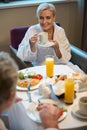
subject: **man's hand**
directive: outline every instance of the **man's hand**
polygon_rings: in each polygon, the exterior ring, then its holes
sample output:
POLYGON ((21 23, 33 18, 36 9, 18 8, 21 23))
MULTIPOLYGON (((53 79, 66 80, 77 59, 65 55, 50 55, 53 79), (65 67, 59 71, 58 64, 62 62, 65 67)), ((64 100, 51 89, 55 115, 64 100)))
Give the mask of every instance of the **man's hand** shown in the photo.
POLYGON ((39 112, 41 120, 42 120, 42 125, 43 123, 44 128, 57 128, 58 130, 58 119, 62 114, 63 113, 59 110, 61 109, 59 109, 55 106, 51 104, 44 104, 42 108, 39 112))

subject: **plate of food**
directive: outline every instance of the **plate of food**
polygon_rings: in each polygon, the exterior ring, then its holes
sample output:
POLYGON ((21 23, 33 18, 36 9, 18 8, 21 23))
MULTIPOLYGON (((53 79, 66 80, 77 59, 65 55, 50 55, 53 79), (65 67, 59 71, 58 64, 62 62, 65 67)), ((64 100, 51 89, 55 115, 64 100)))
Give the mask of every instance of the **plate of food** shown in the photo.
POLYGON ((22 72, 19 72, 18 77, 17 87, 16 88, 17 90, 21 90, 26 91, 27 89, 28 84, 30 84, 30 90, 33 90, 38 88, 40 84, 42 79, 43 79, 43 76, 41 74, 37 74, 34 72, 30 72, 26 74, 22 72))
POLYGON ((54 45, 54 43, 50 41, 49 41, 45 43, 38 42, 38 45, 42 47, 50 47, 54 45))
MULTIPOLYGON (((43 101, 45 102, 43 103, 47 103, 55 105, 56 108, 57 106, 56 102, 50 99, 45 99, 41 102, 41 104, 38 104, 34 102, 30 103, 28 109, 27 108, 27 113, 28 117, 32 119, 34 121, 38 123, 41 123, 41 120, 39 114, 40 109, 41 111, 41 106, 43 101)), ((67 110, 62 109, 64 108, 59 108, 61 112, 62 110, 63 112, 59 119, 58 120, 59 123, 61 120, 62 122, 63 118, 64 120, 67 115, 67 110)))
MULTIPOLYGON (((58 96, 58 98, 64 98, 65 89, 64 84, 64 80, 68 78, 68 76, 63 74, 61 75, 59 75, 54 78, 54 81, 52 87, 53 91, 56 96, 58 96)), ((77 81, 73 80, 75 81, 74 92, 76 98, 76 91, 77 91, 79 86, 77 85, 79 85, 77 81)))

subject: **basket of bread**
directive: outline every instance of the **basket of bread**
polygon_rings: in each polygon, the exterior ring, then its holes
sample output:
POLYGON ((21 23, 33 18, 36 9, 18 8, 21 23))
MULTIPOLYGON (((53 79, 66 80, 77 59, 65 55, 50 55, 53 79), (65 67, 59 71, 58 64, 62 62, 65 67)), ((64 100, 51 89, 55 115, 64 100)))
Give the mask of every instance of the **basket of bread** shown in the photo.
POLYGON ((54 87, 52 87, 55 94, 56 95, 59 97, 64 97, 64 90, 65 92, 64 85, 64 80, 70 77, 70 78, 74 79, 75 85, 74 90, 75 88, 75 92, 78 91, 78 92, 85 91, 87 90, 87 75, 83 73, 73 73, 69 75, 64 74, 58 75, 54 77, 53 78, 50 82, 50 84, 54 87))

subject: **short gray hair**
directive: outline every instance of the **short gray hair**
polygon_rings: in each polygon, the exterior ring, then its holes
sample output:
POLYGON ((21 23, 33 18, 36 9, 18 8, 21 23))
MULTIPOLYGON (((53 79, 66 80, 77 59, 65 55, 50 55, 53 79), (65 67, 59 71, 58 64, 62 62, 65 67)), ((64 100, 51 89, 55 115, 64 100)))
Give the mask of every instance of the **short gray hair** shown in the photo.
POLYGON ((8 96, 10 92, 10 91, 14 90, 15 92, 16 88, 17 81, 18 75, 18 67, 15 62, 8 53, 4 52, 0 52, 0 76, 1 74, 0 79, 0 106, 3 102, 4 104, 4 102, 8 96))
POLYGON ((39 19, 40 11, 47 9, 50 9, 53 13, 54 17, 56 14, 56 10, 54 5, 49 3, 43 3, 39 5, 36 12, 36 15, 39 19))

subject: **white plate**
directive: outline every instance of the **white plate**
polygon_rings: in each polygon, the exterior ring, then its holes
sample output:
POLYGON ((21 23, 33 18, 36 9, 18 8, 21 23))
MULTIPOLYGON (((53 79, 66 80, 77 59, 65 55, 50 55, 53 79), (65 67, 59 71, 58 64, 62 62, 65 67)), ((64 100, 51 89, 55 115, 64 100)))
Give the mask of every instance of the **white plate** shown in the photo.
MULTIPOLYGON (((41 123, 41 120, 39 116, 39 113, 36 109, 37 104, 36 106, 36 104, 32 102, 32 103, 29 104, 29 109, 27 109, 27 114, 29 117, 30 118, 34 121, 38 123, 41 123)), ((67 112, 63 112, 63 114, 58 120, 58 122, 63 121, 61 120, 65 119, 66 115, 67 117, 67 112)), ((52 102, 54 101, 50 102, 50 103, 54 103, 52 102)))
POLYGON ((54 43, 49 41, 48 42, 43 44, 42 42, 42 45, 39 41, 38 44, 39 46, 44 47, 50 47, 54 45, 54 43))
MULTIPOLYGON (((16 89, 22 91, 27 91, 27 88, 19 87, 21 86, 16 86, 16 89)), ((30 90, 33 90, 38 89, 38 88, 40 84, 39 82, 38 84, 32 87, 30 87, 30 90)))
POLYGON ((72 109, 72 111, 71 112, 78 118, 87 120, 87 116, 82 116, 84 115, 80 114, 78 106, 79 105, 75 105, 72 109))

